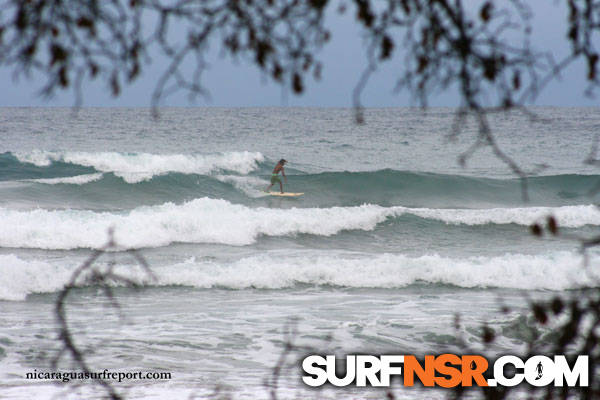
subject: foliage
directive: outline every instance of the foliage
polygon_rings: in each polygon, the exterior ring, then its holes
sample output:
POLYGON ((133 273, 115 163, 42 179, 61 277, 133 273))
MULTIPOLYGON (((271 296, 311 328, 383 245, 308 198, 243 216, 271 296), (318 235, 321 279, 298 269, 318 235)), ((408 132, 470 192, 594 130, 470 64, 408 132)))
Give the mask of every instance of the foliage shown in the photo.
POLYGON ((0 66, 11 67, 19 74, 38 70, 48 78, 43 92, 50 95, 58 89, 74 88, 80 103, 82 81, 100 78, 105 81, 113 95, 119 96, 124 82, 133 82, 149 64, 154 51, 169 59, 169 65, 158 79, 152 102, 157 107, 161 98, 174 90, 183 88, 194 94, 206 94, 201 82, 210 43, 217 45, 224 54, 245 59, 296 93, 303 93, 308 75, 319 78, 323 65, 318 60, 318 52, 329 41, 331 34, 326 22, 327 13, 338 12, 354 17, 363 30, 369 66, 355 89, 355 106, 360 106, 360 93, 370 75, 380 63, 391 60, 397 64, 398 89, 406 88, 424 105, 433 93, 457 84, 461 97, 461 106, 476 110, 486 107, 508 108, 527 104, 561 71, 577 59, 586 60, 590 94, 598 85, 598 51, 594 45, 600 31, 600 0, 568 0, 565 38, 570 44, 571 52, 564 60, 553 60, 552 48, 536 50, 530 46, 532 12, 528 1, 512 0, 502 2, 447 0, 342 0, 335 2, 324 0, 90 0, 77 1, 57 0, 3 0, 0 5, 0 66), (403 60, 398 60, 395 53, 401 53, 403 60))

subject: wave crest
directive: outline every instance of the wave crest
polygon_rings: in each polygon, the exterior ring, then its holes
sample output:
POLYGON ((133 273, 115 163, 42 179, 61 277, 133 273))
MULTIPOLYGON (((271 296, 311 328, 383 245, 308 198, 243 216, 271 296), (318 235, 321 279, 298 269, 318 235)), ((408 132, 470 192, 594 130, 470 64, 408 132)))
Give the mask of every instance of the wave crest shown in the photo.
POLYGON ((264 157, 261 153, 248 151, 206 155, 166 154, 132 153, 104 152, 59 152, 39 151, 24 153, 16 153, 15 156, 19 162, 32 164, 38 167, 47 167, 56 162, 60 162, 93 168, 100 172, 110 172, 130 183, 135 183, 152 179, 153 177, 172 173, 197 174, 207 174, 217 171, 229 171, 243 174, 247 174, 258 167, 258 163, 264 161, 264 157))
MULTIPOLYGON (((157 279, 151 286, 186 286, 198 288, 259 289, 278 289, 293 288, 299 285, 344 287, 351 288, 403 288, 414 284, 451 285, 466 288, 478 288, 497 287, 518 289, 563 290, 594 286, 599 282, 591 276, 582 264, 580 254, 563 251, 550 254, 538 255, 508 254, 496 257, 472 257, 464 259, 453 259, 435 254, 413 257, 397 254, 370 255, 350 253, 330 254, 304 252, 296 254, 267 254, 248 257, 227 263, 191 259, 177 264, 151 267, 157 279)), ((62 289, 77 266, 34 260, 23 261, 14 255, 0 255, 0 300, 24 300, 27 295, 33 293, 51 293, 62 289)), ((117 273, 142 281, 146 276, 140 269, 125 265, 117 267, 117 273)), ((591 261, 596 263, 600 260, 595 255, 591 261)))
POLYGON ((330 236, 349 230, 374 230, 376 226, 389 218, 398 218, 408 215, 449 224, 477 225, 496 224, 509 224, 528 225, 554 214, 560 226, 574 228, 589 225, 600 225, 600 212, 594 205, 578 206, 481 209, 444 209, 389 207, 368 204, 348 207, 276 209, 260 207, 256 208, 204 197, 181 204, 167 203, 157 206, 145 206, 136 208, 128 212, 96 212, 88 210, 50 210, 38 209, 25 211, 0 208, 0 216, 4 229, 0 229, 0 247, 55 249, 98 248, 105 243, 107 230, 114 227, 117 243, 126 248, 161 247, 175 242, 190 243, 216 243, 239 246, 253 244, 259 236, 283 236, 299 234, 330 236))

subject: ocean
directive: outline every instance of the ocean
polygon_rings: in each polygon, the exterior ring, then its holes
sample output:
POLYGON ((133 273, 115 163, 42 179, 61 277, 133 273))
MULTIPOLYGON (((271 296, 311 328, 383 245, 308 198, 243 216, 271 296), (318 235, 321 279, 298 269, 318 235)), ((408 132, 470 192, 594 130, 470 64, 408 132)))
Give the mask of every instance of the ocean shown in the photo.
MULTIPOLYGON (((528 310, 531 299, 546 299, 598 284, 587 271, 600 259, 597 251, 590 251, 590 266, 585 267, 576 238, 597 235, 600 219, 597 203, 600 170, 584 162, 600 129, 600 108, 532 108, 535 118, 519 112, 491 114, 489 120, 500 147, 526 171, 532 172, 525 202, 519 179, 487 148, 479 149, 461 166, 457 159, 477 140, 477 125, 468 119, 454 138, 455 109, 365 109, 365 124, 356 126, 352 109, 303 108, 166 108, 155 121, 147 108, 0 108, 0 399, 101 398, 107 393, 91 381, 60 382, 26 378, 27 373, 52 371, 51 362, 61 350, 53 303, 75 269, 107 242, 112 228, 117 246, 94 262, 98 268, 110 268, 146 285, 138 290, 115 283, 113 290, 118 310, 95 284, 81 284, 71 292, 66 306, 71 329, 92 370, 171 372, 171 379, 112 381, 118 393, 127 399, 202 398, 261 399, 273 398, 386 398, 385 390, 329 387, 314 390, 302 384, 300 362, 305 354, 464 354, 464 343, 482 355, 517 354, 527 347, 527 332, 551 334, 551 328, 534 327, 528 310), (297 198, 272 197, 263 192, 278 159, 287 158, 285 191, 305 193, 297 198), (529 231, 531 223, 544 222, 548 215, 554 215, 564 236, 536 238, 529 231), (494 330, 497 339, 489 346, 481 342, 483 324, 494 330), (152 281, 129 250, 138 250, 155 276, 152 281), (296 346, 288 355, 284 344, 291 341, 296 346)), ((446 398, 448 391, 393 386, 392 391, 403 398, 446 398)), ((79 371, 66 354, 57 365, 61 371, 79 371)))

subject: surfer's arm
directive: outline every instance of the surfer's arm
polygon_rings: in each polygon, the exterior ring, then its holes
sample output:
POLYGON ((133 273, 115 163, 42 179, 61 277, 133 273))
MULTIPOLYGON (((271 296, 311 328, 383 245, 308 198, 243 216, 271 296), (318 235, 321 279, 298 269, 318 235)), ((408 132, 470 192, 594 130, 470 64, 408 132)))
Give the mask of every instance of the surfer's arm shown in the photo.
POLYGON ((284 171, 284 169, 282 166, 281 170, 282 176, 283 176, 286 183, 287 183, 287 178, 284 171))

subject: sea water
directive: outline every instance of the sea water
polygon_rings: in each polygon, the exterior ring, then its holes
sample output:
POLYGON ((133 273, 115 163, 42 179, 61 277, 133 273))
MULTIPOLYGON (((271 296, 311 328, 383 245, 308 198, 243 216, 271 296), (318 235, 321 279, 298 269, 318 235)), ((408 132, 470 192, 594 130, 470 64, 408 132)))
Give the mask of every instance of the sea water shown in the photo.
MULTIPOLYGON (((108 242, 111 228, 117 247, 94 262, 98 269, 114 265, 115 271, 145 285, 137 290, 114 283, 114 293, 119 309, 93 284, 80 284, 67 298, 69 324, 93 371, 170 371, 172 379, 113 382, 118 393, 127 398, 180 398, 229 396, 234 399, 291 398, 385 398, 385 391, 358 389, 309 389, 301 383, 300 359, 307 354, 435 354, 473 350, 492 356, 523 351, 532 325, 527 302, 598 284, 590 270, 598 267, 594 250, 586 267, 574 236, 593 237, 600 225, 600 212, 595 206, 600 175, 596 166, 586 162, 600 126, 600 108, 534 108, 535 118, 516 112, 488 116, 499 147, 529 174, 526 190, 513 171, 484 146, 470 156, 464 166, 457 161, 477 140, 477 124, 467 119, 455 130, 455 109, 366 109, 365 124, 356 125, 352 109, 272 108, 255 109, 201 108, 163 109, 155 120, 148 109, 0 108, 0 398, 21 399, 60 397, 99 398, 107 393, 90 381, 65 383, 25 379, 27 372, 47 371, 61 348, 54 311, 55 298, 79 265, 108 242), (287 158, 285 191, 306 193, 300 198, 274 198, 263 193, 278 159, 287 158), (528 226, 555 215, 564 237, 540 239, 531 235, 528 226), (498 336, 490 347, 481 343, 481 327, 486 323, 498 336), (148 263, 153 280, 130 251, 135 249, 148 263), (284 369, 275 381, 274 368, 282 361, 284 369), (300 347, 285 353, 286 341, 300 347)), ((445 397, 446 392, 395 387, 406 398, 445 397)), ((58 364, 60 370, 79 371, 65 355, 58 364)))

